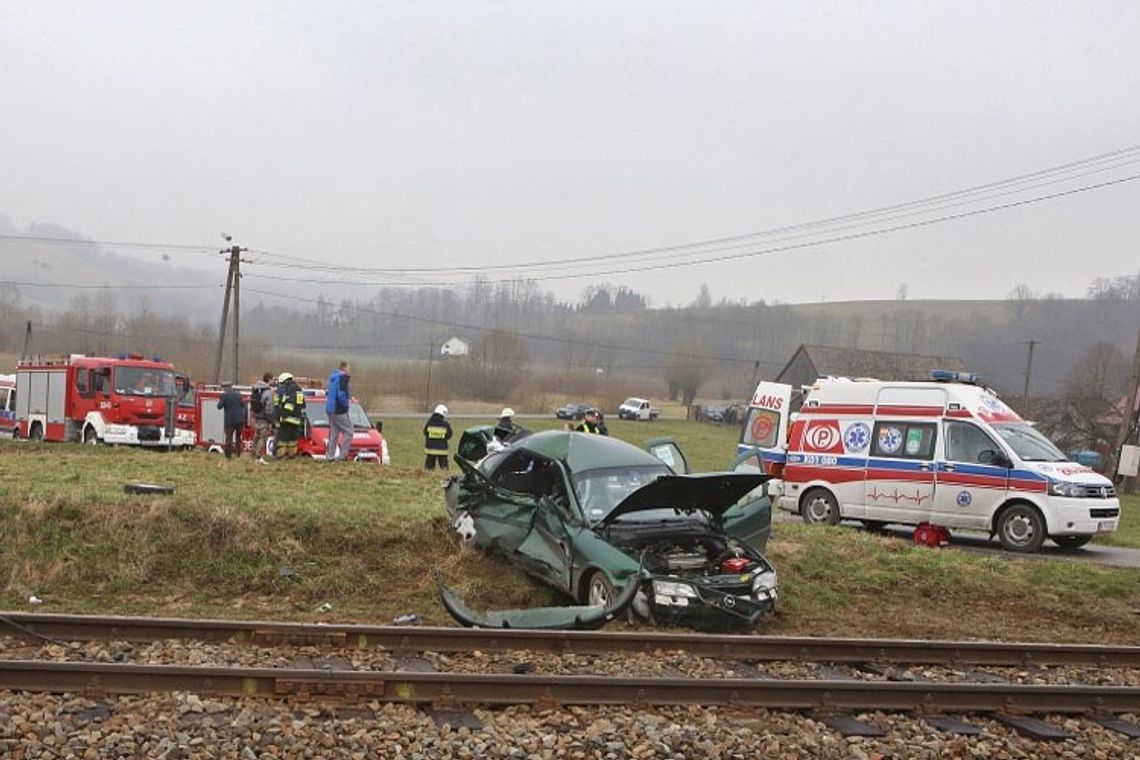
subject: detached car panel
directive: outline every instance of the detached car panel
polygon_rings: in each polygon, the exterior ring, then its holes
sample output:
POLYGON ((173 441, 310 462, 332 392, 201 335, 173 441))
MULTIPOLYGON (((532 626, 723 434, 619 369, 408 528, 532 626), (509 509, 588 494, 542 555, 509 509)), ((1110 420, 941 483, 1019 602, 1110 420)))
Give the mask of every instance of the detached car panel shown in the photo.
MULTIPOLYGON (((562 590, 595 612, 560 616, 567 625, 580 628, 582 619, 596 622, 600 609, 615 609, 619 601, 632 594, 631 608, 644 619, 719 629, 753 625, 776 604, 776 572, 761 553, 770 529, 771 507, 760 488, 769 476, 743 473, 680 475, 655 456, 617 439, 572 432, 538 432, 482 459, 478 464, 455 457, 463 476, 451 478, 445 486, 445 500, 456 531, 470 544, 508 557, 528 573, 562 590)), ((521 626, 550 616, 497 612, 493 620, 521 626)), ((469 625, 470 611, 455 617, 469 625)))

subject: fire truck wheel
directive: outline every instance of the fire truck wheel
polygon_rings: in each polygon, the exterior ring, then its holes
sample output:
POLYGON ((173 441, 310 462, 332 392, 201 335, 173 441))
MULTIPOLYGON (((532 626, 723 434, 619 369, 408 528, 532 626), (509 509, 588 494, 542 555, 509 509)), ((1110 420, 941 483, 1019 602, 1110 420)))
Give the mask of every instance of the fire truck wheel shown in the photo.
POLYGON ((1005 550, 1013 552, 1030 553, 1038 550, 1046 537, 1044 520, 1036 508, 1026 503, 1015 503, 1004 510, 1000 515, 996 526, 998 538, 1005 550))
POLYGON ((44 436, 43 433, 43 428, 41 423, 37 422, 32 424, 29 430, 29 440, 36 441, 43 441, 44 436))
POLYGON ((833 494, 824 488, 812 488, 803 495, 801 502, 801 513, 804 523, 836 525, 840 520, 840 514, 837 502, 833 494))
POLYGON ((1081 548, 1090 542, 1093 536, 1089 535, 1082 535, 1080 536, 1053 536, 1052 539, 1061 549, 1070 550, 1081 548))
POLYGON ((83 440, 85 444, 92 445, 98 445, 100 442, 94 428, 89 426, 85 430, 83 440))

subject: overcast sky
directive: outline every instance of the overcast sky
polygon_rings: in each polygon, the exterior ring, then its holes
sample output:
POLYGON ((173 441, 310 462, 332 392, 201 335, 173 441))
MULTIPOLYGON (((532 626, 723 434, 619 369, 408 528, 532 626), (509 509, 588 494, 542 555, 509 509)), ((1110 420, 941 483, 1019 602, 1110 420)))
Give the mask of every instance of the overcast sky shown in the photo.
MULTIPOLYGON (((949 192, 1140 144, 1140 3, 1136 2, 622 2, 293 2, 0 0, 0 212, 21 227, 37 222, 58 223, 94 239, 216 244, 223 229, 251 248, 328 263, 370 267, 473 266, 612 254, 766 230, 949 192)), ((601 277, 650 294, 656 306, 690 301, 704 281, 715 297, 800 301, 893 298, 903 282, 911 298, 1002 298, 1017 283, 1077 297, 1093 276, 1135 274, 1140 267, 1140 181, 960 221, 727 262, 601 277)), ((1140 162, 980 203, 989 206, 1140 173, 1140 162)), ((561 296, 576 296, 592 278, 543 281, 561 296)), ((597 261, 597 272, 623 268, 620 258, 597 261)), ((250 264, 247 273, 289 274, 250 264)), ((739 253, 781 244, 765 239, 739 253)))

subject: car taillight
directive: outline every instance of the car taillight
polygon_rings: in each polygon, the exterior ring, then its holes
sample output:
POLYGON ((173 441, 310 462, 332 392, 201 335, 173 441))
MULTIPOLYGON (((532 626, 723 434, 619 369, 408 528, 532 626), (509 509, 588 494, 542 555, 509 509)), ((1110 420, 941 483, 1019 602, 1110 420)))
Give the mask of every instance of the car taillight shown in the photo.
POLYGON ((721 567, 722 572, 734 574, 742 573, 751 563, 750 559, 743 557, 731 557, 724 560, 721 567))

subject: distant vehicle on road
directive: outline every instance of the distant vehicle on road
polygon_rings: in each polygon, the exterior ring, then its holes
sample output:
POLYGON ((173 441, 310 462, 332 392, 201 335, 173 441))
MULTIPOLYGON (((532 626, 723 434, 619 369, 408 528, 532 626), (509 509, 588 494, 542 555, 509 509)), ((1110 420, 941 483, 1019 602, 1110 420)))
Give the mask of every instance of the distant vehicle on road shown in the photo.
POLYGON ((641 420, 646 421, 656 419, 659 415, 659 409, 652 406, 649 400, 636 397, 627 398, 619 407, 618 412, 619 419, 641 420))
POLYGON ((584 418, 586 411, 590 408, 590 405, 582 402, 569 402, 555 411, 555 415, 558 419, 571 420, 580 420, 584 418))

